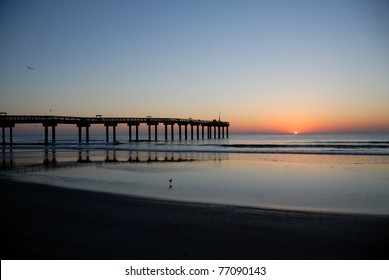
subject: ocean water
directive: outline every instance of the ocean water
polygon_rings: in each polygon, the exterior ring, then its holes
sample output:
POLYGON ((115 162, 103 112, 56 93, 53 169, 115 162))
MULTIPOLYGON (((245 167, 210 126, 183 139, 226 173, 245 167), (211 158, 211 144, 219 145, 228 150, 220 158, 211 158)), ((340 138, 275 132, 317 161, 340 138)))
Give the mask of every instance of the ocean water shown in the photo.
POLYGON ((238 134, 230 135, 230 139, 171 140, 128 142, 125 135, 118 135, 116 143, 105 143, 104 135, 91 137, 91 144, 78 144, 76 135, 58 136, 56 145, 41 146, 42 136, 18 136, 14 138, 15 145, 3 147, 0 176, 10 176, 18 180, 45 183, 65 187, 169 200, 220 204, 275 209, 328 212, 374 214, 389 215, 389 134, 334 134, 284 135, 238 134))

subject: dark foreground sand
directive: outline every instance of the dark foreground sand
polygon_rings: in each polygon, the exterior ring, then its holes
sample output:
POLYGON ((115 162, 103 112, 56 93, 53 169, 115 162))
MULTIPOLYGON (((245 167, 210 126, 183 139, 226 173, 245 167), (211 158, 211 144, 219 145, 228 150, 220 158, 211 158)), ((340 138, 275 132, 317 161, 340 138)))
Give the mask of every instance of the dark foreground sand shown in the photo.
POLYGON ((29 183, 14 182, 3 178, 0 182, 1 202, 1 259, 388 259, 389 237, 389 216, 340 215, 266 210, 235 207, 167 202, 62 188, 29 183))

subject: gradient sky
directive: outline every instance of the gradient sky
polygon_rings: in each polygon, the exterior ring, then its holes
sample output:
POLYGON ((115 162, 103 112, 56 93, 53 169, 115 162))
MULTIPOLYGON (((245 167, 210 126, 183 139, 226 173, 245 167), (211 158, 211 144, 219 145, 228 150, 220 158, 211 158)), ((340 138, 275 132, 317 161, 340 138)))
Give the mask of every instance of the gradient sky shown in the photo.
POLYGON ((44 1, 40 0, 26 1, 0 1, 0 110, 12 114, 50 114, 86 116, 101 114, 105 116, 154 117, 188 117, 206 119, 220 118, 231 122, 231 131, 294 132, 389 131, 389 1, 368 0, 364 1, 331 0, 321 1, 250 1, 246 0, 226 1, 111 1, 44 1), (26 66, 35 67, 31 71, 26 66))

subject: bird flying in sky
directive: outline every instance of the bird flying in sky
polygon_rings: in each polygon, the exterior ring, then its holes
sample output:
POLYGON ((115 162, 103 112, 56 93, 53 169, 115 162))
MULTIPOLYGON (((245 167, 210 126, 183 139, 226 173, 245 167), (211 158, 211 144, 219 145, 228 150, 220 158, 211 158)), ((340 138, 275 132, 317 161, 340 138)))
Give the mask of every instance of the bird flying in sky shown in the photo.
POLYGON ((34 70, 34 68, 29 66, 25 66, 30 70, 34 70))

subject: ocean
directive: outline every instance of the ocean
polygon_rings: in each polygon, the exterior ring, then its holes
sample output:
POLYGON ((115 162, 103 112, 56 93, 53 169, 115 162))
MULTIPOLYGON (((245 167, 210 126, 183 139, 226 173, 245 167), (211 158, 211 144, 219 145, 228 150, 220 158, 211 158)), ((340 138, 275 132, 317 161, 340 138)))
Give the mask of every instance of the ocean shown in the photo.
MULTIPOLYGON (((300 134, 296 135, 276 134, 231 134, 229 139, 169 140, 129 142, 126 134, 118 135, 116 143, 105 143, 105 135, 93 135, 89 144, 78 144, 77 135, 58 135, 56 145, 42 146, 42 135, 26 136, 14 136, 14 146, 2 146, 0 176, 11 177, 16 180, 44 183, 63 187, 136 196, 156 199, 284 210, 389 215, 389 133, 366 134, 300 134)), ((146 139, 146 135, 141 135, 140 139, 146 139)))

